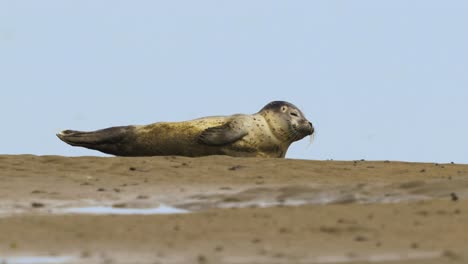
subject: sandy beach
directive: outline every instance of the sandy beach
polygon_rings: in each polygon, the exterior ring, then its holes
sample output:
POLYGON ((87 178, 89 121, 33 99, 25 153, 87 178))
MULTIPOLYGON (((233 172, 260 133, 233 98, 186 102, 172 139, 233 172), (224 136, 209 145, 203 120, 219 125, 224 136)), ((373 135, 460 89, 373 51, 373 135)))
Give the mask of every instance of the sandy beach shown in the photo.
MULTIPOLYGON (((28 257, 49 257, 57 263, 464 263, 468 262, 468 165, 424 163, 410 163, 391 161, 321 161, 278 159, 237 158, 218 156, 195 158, 173 157, 128 158, 112 157, 77 157, 14 155, 2 155, 0 161, 0 260, 7 263, 20 263, 21 258, 28 257), (134 209, 138 213, 120 214, 89 214, 69 209, 104 207, 123 212, 134 209), (171 214, 142 213, 160 207, 180 209, 179 213, 171 214)), ((37 258, 33 263, 42 263, 37 258)))

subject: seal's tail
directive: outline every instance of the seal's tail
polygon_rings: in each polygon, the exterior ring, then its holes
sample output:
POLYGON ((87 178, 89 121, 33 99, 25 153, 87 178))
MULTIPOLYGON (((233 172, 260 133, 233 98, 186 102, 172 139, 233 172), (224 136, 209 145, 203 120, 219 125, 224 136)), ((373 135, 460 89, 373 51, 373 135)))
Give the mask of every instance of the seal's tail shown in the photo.
POLYGON ((57 134, 57 137, 66 143, 73 146, 78 146, 98 150, 109 154, 113 154, 113 152, 128 140, 130 133, 129 133, 132 128, 131 126, 124 126, 120 127, 114 127, 88 132, 79 131, 71 130, 64 130, 57 134))

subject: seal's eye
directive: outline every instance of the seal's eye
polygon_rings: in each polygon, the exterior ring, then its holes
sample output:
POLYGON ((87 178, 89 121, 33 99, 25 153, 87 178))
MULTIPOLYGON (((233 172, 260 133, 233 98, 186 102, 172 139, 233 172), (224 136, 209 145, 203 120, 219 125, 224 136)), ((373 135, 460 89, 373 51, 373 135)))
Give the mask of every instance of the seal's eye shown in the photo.
POLYGON ((291 112, 290 115, 297 117, 298 117, 298 114, 293 112, 291 112))

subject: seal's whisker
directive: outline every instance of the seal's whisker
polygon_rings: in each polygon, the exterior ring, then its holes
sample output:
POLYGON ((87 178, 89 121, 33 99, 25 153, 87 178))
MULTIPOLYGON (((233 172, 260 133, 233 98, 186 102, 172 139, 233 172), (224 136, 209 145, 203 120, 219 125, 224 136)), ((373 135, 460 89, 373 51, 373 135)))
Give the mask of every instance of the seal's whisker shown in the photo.
POLYGON ((315 133, 313 133, 309 136, 310 140, 308 146, 309 148, 311 146, 315 139, 316 133, 316 131, 313 132, 315 133))

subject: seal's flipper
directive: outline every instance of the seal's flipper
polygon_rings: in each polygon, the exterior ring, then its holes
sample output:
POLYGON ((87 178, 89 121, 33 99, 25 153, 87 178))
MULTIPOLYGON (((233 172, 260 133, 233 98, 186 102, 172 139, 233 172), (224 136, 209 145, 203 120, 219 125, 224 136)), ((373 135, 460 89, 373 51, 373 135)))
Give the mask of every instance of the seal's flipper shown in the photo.
POLYGON ((57 136, 63 141, 71 145, 77 146, 94 145, 108 144, 119 143, 125 138, 130 127, 128 126, 124 126, 122 127, 113 127, 90 132, 86 132, 71 130, 67 130, 60 132, 57 136))
POLYGON ((243 129, 232 127, 229 122, 225 124, 220 126, 214 127, 209 128, 203 131, 199 136, 199 142, 209 145, 223 145, 232 143, 240 139, 249 133, 243 129))
POLYGON ((131 150, 128 143, 131 142, 134 128, 133 126, 123 126, 119 127, 114 127, 88 132, 70 130, 66 130, 59 133, 57 137, 68 144, 74 146, 78 146, 101 151, 105 153, 122 156, 128 156, 132 155, 131 150))

